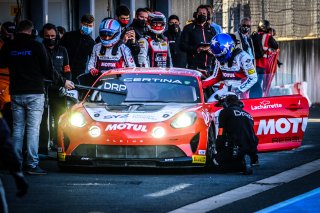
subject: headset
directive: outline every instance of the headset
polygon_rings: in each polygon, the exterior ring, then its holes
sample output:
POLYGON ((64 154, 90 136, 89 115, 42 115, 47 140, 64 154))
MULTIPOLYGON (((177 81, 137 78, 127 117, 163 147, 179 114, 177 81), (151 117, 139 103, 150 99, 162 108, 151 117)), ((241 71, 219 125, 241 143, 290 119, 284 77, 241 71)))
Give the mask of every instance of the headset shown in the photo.
POLYGON ((53 29, 54 29, 56 33, 56 41, 59 41, 60 39, 60 35, 58 31, 56 26, 54 24, 48 23, 46 24, 45 24, 39 34, 41 38, 44 38, 44 29, 50 29, 48 30, 53 29))
POLYGON ((205 5, 200 5, 193 14, 193 18, 196 19, 197 17, 197 16, 199 9, 204 8, 207 10, 207 21, 209 21, 211 19, 210 14, 210 12, 207 7, 203 6, 205 5))

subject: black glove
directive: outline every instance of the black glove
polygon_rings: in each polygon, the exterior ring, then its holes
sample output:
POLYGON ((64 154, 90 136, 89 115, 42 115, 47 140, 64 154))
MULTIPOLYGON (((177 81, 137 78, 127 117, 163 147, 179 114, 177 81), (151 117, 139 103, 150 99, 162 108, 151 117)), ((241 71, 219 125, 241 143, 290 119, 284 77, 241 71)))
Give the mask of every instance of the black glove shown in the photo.
POLYGON ((22 173, 23 172, 18 172, 20 173, 14 173, 13 176, 14 177, 17 189, 16 195, 17 197, 21 197, 25 196, 28 190, 29 185, 28 184, 25 178, 22 173))

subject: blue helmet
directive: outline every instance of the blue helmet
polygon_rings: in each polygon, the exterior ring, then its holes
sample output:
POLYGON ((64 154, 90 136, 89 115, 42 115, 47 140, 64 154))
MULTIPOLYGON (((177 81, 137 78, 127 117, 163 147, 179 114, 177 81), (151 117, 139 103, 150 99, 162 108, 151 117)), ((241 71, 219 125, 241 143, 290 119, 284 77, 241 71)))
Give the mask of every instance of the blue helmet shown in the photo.
POLYGON ((213 54, 219 62, 224 63, 228 61, 228 60, 231 56, 234 49, 235 45, 234 41, 230 35, 225 33, 220 33, 213 37, 210 44, 210 47, 213 54))
POLYGON ((118 21, 117 21, 113 19, 106 19, 101 22, 99 29, 99 34, 102 45, 109 47, 113 46, 119 41, 121 33, 121 27, 118 21), (109 36, 112 37, 111 39, 107 40, 106 41, 105 36, 109 36))

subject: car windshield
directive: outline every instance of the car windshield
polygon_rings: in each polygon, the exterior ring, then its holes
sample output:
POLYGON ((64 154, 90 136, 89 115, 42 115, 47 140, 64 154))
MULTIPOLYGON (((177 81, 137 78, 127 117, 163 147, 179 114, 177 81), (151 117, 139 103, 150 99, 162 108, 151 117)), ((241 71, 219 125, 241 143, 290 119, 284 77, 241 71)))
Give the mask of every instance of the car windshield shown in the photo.
MULTIPOLYGON (((198 82, 195 77, 187 76, 164 75, 154 74, 123 74, 119 75, 110 75, 104 76, 99 79, 94 86, 95 88, 106 89, 106 82, 114 81, 116 78, 117 82, 122 82, 122 87, 126 89, 123 102, 162 102, 166 103, 170 102, 183 103, 200 103, 200 92, 198 82)), ((91 90, 88 95, 86 101, 91 102, 108 102, 102 97, 108 96, 108 92, 101 91, 95 90, 91 90)), ((118 85, 112 85, 116 88, 118 88, 118 85)), ((119 90, 121 87, 119 85, 119 90)), ((107 85, 110 86, 110 83, 107 85)))

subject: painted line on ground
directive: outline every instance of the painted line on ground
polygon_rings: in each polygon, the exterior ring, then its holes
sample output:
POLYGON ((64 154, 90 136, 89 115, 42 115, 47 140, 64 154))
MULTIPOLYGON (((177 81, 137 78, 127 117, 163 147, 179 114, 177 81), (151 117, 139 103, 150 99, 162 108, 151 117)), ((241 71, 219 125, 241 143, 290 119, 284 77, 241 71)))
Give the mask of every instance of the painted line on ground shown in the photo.
POLYGON ((318 189, 315 189, 306 193, 300 195, 292 198, 283 202, 276 204, 267 208, 261 210, 255 213, 269 213, 280 209, 281 208, 288 206, 297 202, 299 202, 305 199, 318 194, 320 193, 320 188, 316 188, 318 189))
POLYGON ((147 197, 160 197, 164 196, 177 192, 186 188, 192 185, 193 184, 178 184, 180 185, 176 185, 168 188, 164 190, 162 190, 158 192, 153 193, 145 195, 147 197))
POLYGON ((286 171, 278 174, 238 188, 229 191, 194 203, 187 205, 169 212, 172 213, 184 213, 195 212, 199 213, 203 212, 207 212, 218 208, 236 201, 255 195, 273 188, 283 184, 310 174, 320 170, 320 159, 308 163, 300 166, 286 171))

